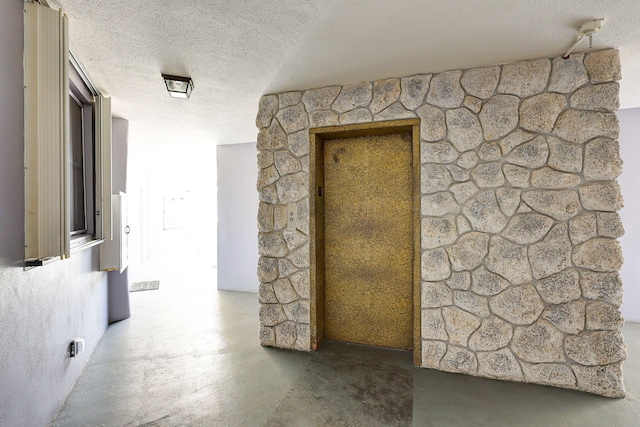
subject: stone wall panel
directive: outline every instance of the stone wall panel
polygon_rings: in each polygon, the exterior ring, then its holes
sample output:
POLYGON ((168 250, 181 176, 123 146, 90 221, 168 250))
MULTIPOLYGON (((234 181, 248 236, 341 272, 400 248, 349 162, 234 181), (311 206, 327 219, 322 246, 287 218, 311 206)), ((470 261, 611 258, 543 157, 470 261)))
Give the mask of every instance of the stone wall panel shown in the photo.
POLYGON ((309 351, 312 345, 313 273, 310 197, 310 128, 418 117, 420 124, 420 326, 421 350, 417 354, 421 366, 451 372, 576 389, 611 397, 624 397, 621 366, 627 351, 621 333, 622 284, 618 273, 623 259, 617 239, 625 233, 618 212, 623 203, 616 179, 622 171, 618 142, 619 124, 614 112, 619 106, 620 53, 610 49, 597 52, 572 54, 569 58, 540 59, 504 65, 388 79, 267 95, 259 101, 257 117, 258 217, 260 329, 259 338, 262 345, 309 351), (296 231, 287 231, 287 203, 297 203, 296 231))

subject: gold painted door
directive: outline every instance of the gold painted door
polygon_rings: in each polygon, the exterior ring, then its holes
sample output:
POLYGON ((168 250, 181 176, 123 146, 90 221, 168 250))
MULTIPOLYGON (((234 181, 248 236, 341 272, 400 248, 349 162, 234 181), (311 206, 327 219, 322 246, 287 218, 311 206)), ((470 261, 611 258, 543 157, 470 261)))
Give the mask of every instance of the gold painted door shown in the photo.
POLYGON ((324 140, 324 181, 325 285, 325 335, 327 339, 403 349, 412 349, 413 335, 413 259, 412 142, 411 133, 376 135, 324 140))

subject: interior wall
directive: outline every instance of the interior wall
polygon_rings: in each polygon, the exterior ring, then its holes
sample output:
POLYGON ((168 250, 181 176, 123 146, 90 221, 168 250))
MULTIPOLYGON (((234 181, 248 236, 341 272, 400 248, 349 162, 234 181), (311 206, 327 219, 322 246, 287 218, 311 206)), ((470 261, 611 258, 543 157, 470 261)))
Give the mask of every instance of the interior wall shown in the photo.
POLYGON ((0 2, 0 71, 5 83, 0 86, 0 196, 0 316, 2 323, 0 332, 0 426, 41 426, 49 423, 69 392, 107 326, 107 295, 106 274, 98 272, 97 248, 76 253, 67 261, 58 260, 46 266, 23 271, 24 234, 23 106, 23 1, 0 2), (76 337, 83 337, 86 341, 86 352, 75 359, 68 356, 68 344, 76 337))
POLYGON ((620 143, 621 156, 624 162, 623 172, 619 179, 624 200, 624 208, 620 211, 626 234, 620 239, 625 260, 621 270, 621 274, 624 287, 624 300, 621 310, 626 321, 635 322, 640 322, 640 264, 636 261, 640 259, 640 214, 640 171, 636 166, 640 160, 640 108, 620 110, 617 114, 621 124, 620 143))
POLYGON ((255 232, 258 203, 256 196, 255 184, 257 177, 255 151, 255 143, 246 143, 231 145, 221 145, 217 147, 218 183, 218 289, 251 292, 258 292, 258 280, 256 274, 256 266, 258 262, 258 244, 255 232))

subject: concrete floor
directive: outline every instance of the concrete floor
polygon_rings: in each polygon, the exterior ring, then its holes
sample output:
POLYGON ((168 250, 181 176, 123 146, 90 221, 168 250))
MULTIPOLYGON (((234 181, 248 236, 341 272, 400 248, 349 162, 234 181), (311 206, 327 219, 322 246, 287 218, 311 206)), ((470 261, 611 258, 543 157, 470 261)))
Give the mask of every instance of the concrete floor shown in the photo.
MULTIPOLYGON (((216 291, 215 270, 186 267, 189 271, 164 268, 159 290, 131 293, 132 317, 109 327, 65 403, 51 425, 58 426, 439 426, 640 426, 640 324, 625 324, 624 333, 629 346, 629 357, 624 366, 627 398, 617 400, 556 388, 476 378, 412 367, 412 353, 407 352, 328 342, 316 353, 306 353, 261 347, 258 343, 258 302, 255 294, 216 291)), ((166 262, 165 266, 190 264, 166 262)))

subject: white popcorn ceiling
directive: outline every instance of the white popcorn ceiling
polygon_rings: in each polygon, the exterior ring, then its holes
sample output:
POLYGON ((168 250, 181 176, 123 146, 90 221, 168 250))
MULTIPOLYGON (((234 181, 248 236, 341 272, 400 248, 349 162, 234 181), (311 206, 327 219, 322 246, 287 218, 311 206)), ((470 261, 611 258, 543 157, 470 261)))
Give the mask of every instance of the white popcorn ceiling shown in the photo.
MULTIPOLYGON (((304 0, 175 0, 171 1, 129 0, 48 0, 50 7, 61 8, 69 16, 71 47, 98 87, 112 97, 114 114, 130 120, 130 144, 187 143, 229 144, 256 141, 255 119, 259 98, 264 94, 464 68, 475 67, 564 54, 574 41, 581 24, 590 19, 605 17, 604 27, 593 39, 593 50, 611 47, 620 49, 622 61, 621 108, 640 107, 640 4, 637 0, 595 1, 555 0, 551 2, 500 0, 304 0), (191 76, 196 84, 190 100, 169 98, 160 73, 191 76)), ((574 52, 589 51, 587 39, 574 52)))

